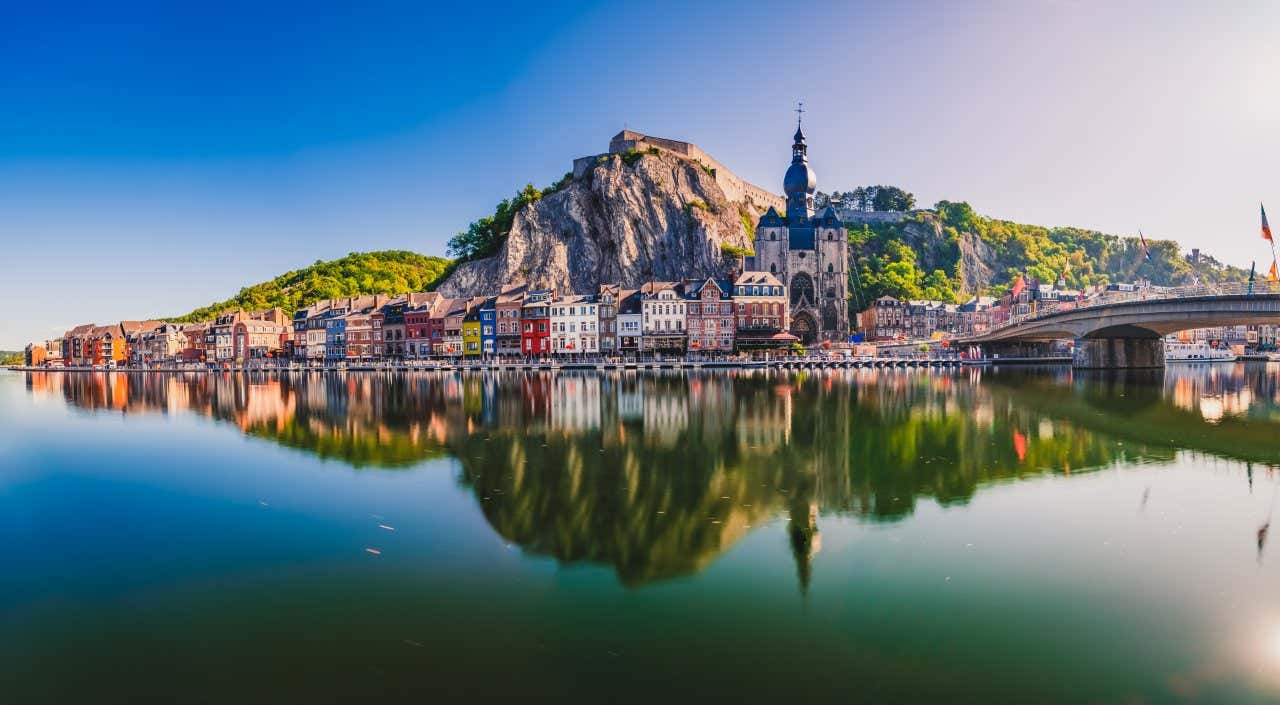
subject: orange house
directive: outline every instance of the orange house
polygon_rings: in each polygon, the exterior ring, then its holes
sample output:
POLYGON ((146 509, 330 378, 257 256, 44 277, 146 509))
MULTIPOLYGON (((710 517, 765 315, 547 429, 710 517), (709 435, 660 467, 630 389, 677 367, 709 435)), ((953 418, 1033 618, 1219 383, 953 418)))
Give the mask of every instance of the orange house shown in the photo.
POLYGON ((125 333, 119 324, 108 326, 98 326, 89 332, 87 350, 85 357, 88 364, 97 365, 102 365, 112 361, 118 364, 128 359, 128 345, 125 333))

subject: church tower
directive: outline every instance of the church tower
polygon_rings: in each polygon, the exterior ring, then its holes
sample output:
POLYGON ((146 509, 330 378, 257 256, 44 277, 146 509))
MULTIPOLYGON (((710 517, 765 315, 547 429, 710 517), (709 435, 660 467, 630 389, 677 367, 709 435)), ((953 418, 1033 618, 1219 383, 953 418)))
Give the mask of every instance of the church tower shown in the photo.
POLYGON ((779 214, 772 208, 759 220, 754 241, 756 268, 775 274, 787 287, 790 318, 790 332, 807 345, 825 341, 846 342, 849 333, 848 292, 848 252, 847 233, 836 211, 828 205, 820 214, 814 214, 813 199, 816 189, 816 176, 807 159, 807 145, 800 123, 793 139, 791 163, 785 174, 783 186, 787 204, 785 214, 779 214))

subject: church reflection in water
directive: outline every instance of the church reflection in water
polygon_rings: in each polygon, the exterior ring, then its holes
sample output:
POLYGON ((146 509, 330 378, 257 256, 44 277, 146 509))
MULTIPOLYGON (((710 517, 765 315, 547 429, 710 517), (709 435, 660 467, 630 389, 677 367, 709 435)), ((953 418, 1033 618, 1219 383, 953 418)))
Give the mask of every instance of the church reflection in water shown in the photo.
POLYGON ((823 372, 601 373, 241 374, 30 373, 26 380, 32 394, 57 396, 76 408, 115 413, 195 413, 235 425, 244 433, 363 469, 408 469, 430 459, 454 459, 459 479, 497 534, 528 551, 560 560, 610 565, 624 584, 637 585, 699 571, 755 527, 786 525, 802 590, 807 587, 821 543, 820 517, 839 514, 869 521, 900 521, 925 498, 945 506, 965 503, 986 484, 1040 475, 1082 473, 1121 461, 1169 462, 1180 452, 1204 452, 1267 464, 1280 463, 1276 373, 1235 367, 1209 373, 1193 370, 1117 377, 1089 376, 1067 370, 949 372, 844 370, 823 372))

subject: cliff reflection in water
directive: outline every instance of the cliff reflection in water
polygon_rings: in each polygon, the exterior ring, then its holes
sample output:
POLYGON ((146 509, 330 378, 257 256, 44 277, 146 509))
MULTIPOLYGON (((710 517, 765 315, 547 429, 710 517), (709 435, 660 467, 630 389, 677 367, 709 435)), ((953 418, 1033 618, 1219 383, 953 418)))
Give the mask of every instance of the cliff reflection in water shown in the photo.
POLYGON ((1080 473, 1122 461, 1168 461, 1185 448, 1268 463, 1280 462, 1274 439, 1278 423, 1276 374, 1239 366, 1212 371, 1180 370, 1152 376, 1094 377, 1063 370, 1050 372, 970 371, 956 373, 845 371, 806 373, 756 371, 694 374, 610 373, 371 374, 284 376, 261 374, 212 375, 28 374, 31 393, 59 395, 75 407, 125 413, 197 413, 236 425, 242 432, 361 467, 404 468, 435 457, 457 458, 460 484, 470 491, 495 532, 526 550, 567 562, 584 561, 612 565, 623 583, 638 584, 698 571, 754 527, 786 514, 801 587, 808 583, 813 555, 821 549, 819 516, 838 513, 880 522, 906 518, 923 497, 947 506, 967 502, 983 485, 1035 475, 1080 473))

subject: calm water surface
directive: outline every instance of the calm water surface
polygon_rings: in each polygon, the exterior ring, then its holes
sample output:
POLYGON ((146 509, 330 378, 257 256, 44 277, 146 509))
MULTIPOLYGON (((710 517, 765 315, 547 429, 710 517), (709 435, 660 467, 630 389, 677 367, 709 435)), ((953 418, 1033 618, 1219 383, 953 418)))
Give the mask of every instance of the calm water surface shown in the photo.
POLYGON ((281 377, 0 373, 0 700, 7 703, 192 702, 221 703, 647 701, 938 703, 1274 703, 1280 701, 1280 557, 1265 539, 1280 488, 1280 365, 1240 365, 1101 377, 1060 370, 758 372, 685 374, 442 374, 281 377))

